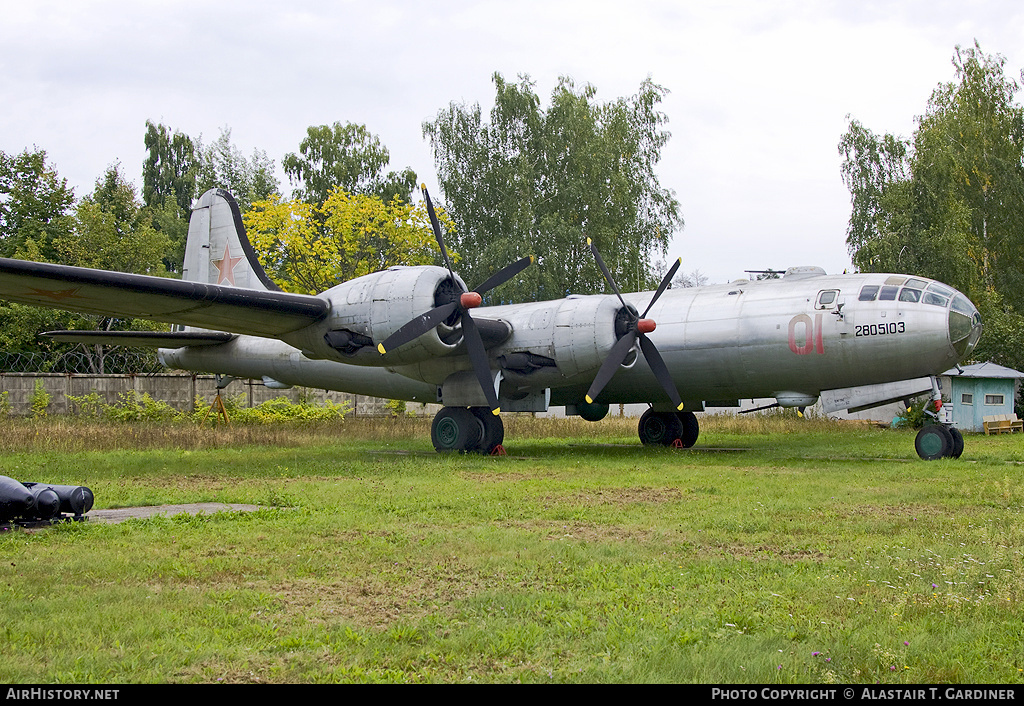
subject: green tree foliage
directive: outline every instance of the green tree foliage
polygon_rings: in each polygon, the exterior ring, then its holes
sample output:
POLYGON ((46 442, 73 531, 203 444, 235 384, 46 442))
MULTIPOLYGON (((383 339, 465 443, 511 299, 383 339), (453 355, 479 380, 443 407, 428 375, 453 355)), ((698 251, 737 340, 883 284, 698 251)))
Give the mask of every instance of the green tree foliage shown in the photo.
POLYGON ((279 190, 274 164, 263 151, 255 150, 248 159, 231 141, 231 130, 227 127, 222 128, 219 137, 206 147, 199 138, 193 139, 162 124, 156 125, 147 120, 145 139, 147 157, 143 165, 143 202, 148 207, 153 227, 170 238, 171 248, 163 260, 167 271, 178 272, 182 264, 192 201, 211 188, 224 188, 233 195, 243 212, 249 209, 253 202, 267 199, 279 190))
MULTIPOLYGON (((286 291, 311 294, 321 292, 343 281, 398 265, 416 265, 435 264, 440 255, 425 206, 422 202, 414 205, 396 197, 386 203, 377 195, 349 194, 337 186, 321 206, 299 200, 283 201, 277 198, 257 203, 242 218, 267 275, 286 291)), ((442 209, 437 215, 442 223, 451 227, 447 215, 442 209)))
POLYGON ((60 178, 54 168, 46 164, 46 152, 37 148, 33 151, 25 150, 19 155, 10 156, 0 151, 0 256, 13 258, 30 247, 51 257, 50 241, 67 232, 73 227, 70 211, 74 201, 73 190, 67 186, 66 179, 60 178))
POLYGON ((496 100, 487 123, 479 106, 451 104, 422 128, 432 147, 445 200, 456 225, 451 244, 463 254, 460 273, 470 286, 481 283, 497 269, 524 255, 537 255, 539 263, 496 292, 506 301, 560 298, 569 293, 605 292, 606 284, 585 241, 592 238, 621 287, 628 289, 651 288, 661 279, 652 272, 652 257, 666 252, 670 238, 684 224, 674 193, 661 187, 655 170, 670 134, 662 128, 668 119, 657 108, 667 91, 647 79, 635 96, 602 104, 595 101, 596 89, 589 84, 580 88, 564 76, 552 92, 550 106, 544 110, 528 76, 515 85, 495 73, 496 100))
POLYGON ((855 265, 863 271, 911 272, 939 279, 965 292, 979 308, 985 321, 985 332, 975 355, 1017 368, 1024 367, 1024 294, 1024 110, 1014 100, 1021 85, 1004 74, 1005 58, 984 54, 976 43, 973 48, 956 50, 953 61, 957 80, 936 87, 910 141, 890 135, 878 136, 853 119, 839 145, 844 180, 851 193, 852 211, 846 240, 855 265))
POLYGON ((174 131, 162 124, 157 125, 147 120, 144 141, 147 153, 143 166, 143 203, 150 207, 160 207, 170 202, 175 203, 183 214, 189 214, 192 201, 196 195, 196 174, 197 164, 196 145, 190 137, 178 131, 174 131))
MULTIPOLYGON (((96 182, 94 191, 79 202, 71 219, 71 227, 58 233, 43 244, 30 239, 17 256, 33 260, 117 271, 156 275, 165 274, 162 260, 170 244, 166 235, 154 229, 148 215, 137 197, 134 186, 124 178, 118 165, 113 165, 96 182)), ((73 329, 118 330, 149 330, 159 326, 147 321, 94 316, 4 302, 0 306, 0 348, 10 351, 48 352, 55 355, 74 346, 38 338, 38 333, 50 330, 73 329)), ((99 346, 88 346, 87 350, 93 355, 93 370, 104 372, 104 349, 99 346)))
POLYGON ((231 129, 225 126, 216 140, 206 147, 197 142, 197 156, 196 193, 197 197, 212 188, 222 188, 231 193, 238 203, 241 211, 246 212, 254 202, 265 200, 279 192, 279 185, 274 174, 275 169, 273 160, 269 159, 264 151, 255 149, 250 158, 246 158, 238 147, 231 142, 231 129))
POLYGON ((196 196, 196 178, 198 163, 196 144, 190 137, 178 131, 174 131, 162 124, 157 125, 147 120, 144 140, 147 153, 143 166, 143 202, 149 210, 154 228, 167 236, 171 244, 164 258, 164 266, 168 271, 177 272, 182 266, 192 201, 196 196))
POLYGON ((83 198, 75 208, 75 228, 52 241, 58 261, 64 264, 123 272, 156 275, 166 275, 162 260, 170 245, 167 235, 154 229, 132 185, 121 173, 119 165, 112 165, 96 183, 93 193, 83 198))
POLYGON ((384 203, 390 203, 396 196, 407 202, 416 184, 416 174, 408 167, 400 172, 383 173, 390 160, 390 154, 377 137, 362 125, 336 122, 332 125, 309 126, 306 137, 300 143, 299 154, 289 153, 283 158, 282 165, 292 184, 300 184, 293 196, 310 204, 323 205, 336 187, 350 194, 378 195, 384 203))

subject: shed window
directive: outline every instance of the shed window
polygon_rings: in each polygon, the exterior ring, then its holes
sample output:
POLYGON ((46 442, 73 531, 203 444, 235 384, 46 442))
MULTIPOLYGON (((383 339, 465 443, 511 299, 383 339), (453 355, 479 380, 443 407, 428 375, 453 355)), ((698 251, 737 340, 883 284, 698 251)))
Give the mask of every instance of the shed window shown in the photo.
POLYGON ((967 405, 973 405, 973 393, 962 393, 961 400, 962 404, 967 405))
POLYGON ((1004 405, 1004 395, 1000 394, 985 394, 985 405, 1004 405))

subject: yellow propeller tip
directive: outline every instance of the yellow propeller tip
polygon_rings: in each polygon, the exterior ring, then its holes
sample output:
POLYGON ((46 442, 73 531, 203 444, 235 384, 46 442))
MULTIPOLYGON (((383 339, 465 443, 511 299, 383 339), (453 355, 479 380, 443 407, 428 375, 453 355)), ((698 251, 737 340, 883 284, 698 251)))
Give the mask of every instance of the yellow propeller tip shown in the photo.
POLYGON ((497 417, 500 413, 500 408, 494 408, 496 409, 492 410, 492 414, 497 417))
POLYGON ((588 236, 587 241, 588 246, 591 245, 592 245, 592 240, 588 236))
POLYGON ((593 404, 593 399, 588 395, 586 396, 585 397, 585 401, 589 404, 593 404))
POLYGON ((385 348, 384 348, 383 344, 378 344, 377 350, 383 355, 386 354, 385 348))
POLYGON ((680 403, 677 408, 677 411, 682 411, 684 408, 684 403, 680 403))

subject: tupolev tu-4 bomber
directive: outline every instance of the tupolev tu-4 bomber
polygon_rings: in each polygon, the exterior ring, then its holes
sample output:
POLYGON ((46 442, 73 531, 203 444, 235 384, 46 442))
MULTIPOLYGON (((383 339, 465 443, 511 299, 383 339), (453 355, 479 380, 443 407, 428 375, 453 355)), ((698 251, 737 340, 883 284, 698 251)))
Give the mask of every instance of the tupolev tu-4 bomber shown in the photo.
POLYGON ((182 280, 0 258, 0 299, 91 314, 141 318, 173 324, 171 332, 62 331, 45 334, 62 341, 156 347, 162 364, 172 368, 389 398, 443 404, 432 423, 432 442, 437 451, 492 452, 502 445, 505 433, 499 411, 545 411, 555 405, 591 421, 603 418, 612 403, 646 403, 651 406, 638 422, 643 444, 693 446, 700 430, 695 412, 752 398, 774 398, 778 406, 804 408, 821 399, 823 411, 857 410, 931 393, 933 419, 917 436, 915 447, 921 458, 957 457, 963 450, 963 437, 934 414, 941 400, 935 376, 967 359, 979 340, 983 325, 975 305, 953 288, 926 278, 900 274, 827 274, 818 267, 791 267, 781 279, 673 289, 668 286, 680 263, 676 261, 655 292, 621 293, 593 243, 591 249, 614 294, 484 307, 482 297, 532 264, 532 257, 512 263, 472 290, 453 270, 429 195, 424 195, 445 266, 396 267, 343 282, 315 296, 282 292, 265 274, 247 237, 236 201, 225 191, 214 188, 197 200, 190 219, 182 280))

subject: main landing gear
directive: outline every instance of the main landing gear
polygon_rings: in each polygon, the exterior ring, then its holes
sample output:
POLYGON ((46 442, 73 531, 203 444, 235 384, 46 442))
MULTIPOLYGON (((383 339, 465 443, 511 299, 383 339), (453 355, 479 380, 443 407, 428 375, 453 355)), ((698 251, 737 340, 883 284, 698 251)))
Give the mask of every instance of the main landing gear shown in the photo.
POLYGON ((500 416, 492 414, 488 407, 445 407, 434 416, 431 431, 431 439, 435 449, 439 452, 476 452, 490 455, 502 444, 504 436, 504 426, 500 416))
POLYGON ((936 460, 942 458, 959 458, 964 450, 964 440, 960 431, 954 427, 939 423, 925 425, 919 432, 915 440, 915 449, 922 460, 936 460))
POLYGON ((638 427, 639 438, 644 445, 663 445, 667 446, 678 445, 684 448, 689 448, 694 445, 699 435, 699 424, 695 415, 691 412, 659 412, 649 409, 641 416, 638 427))

